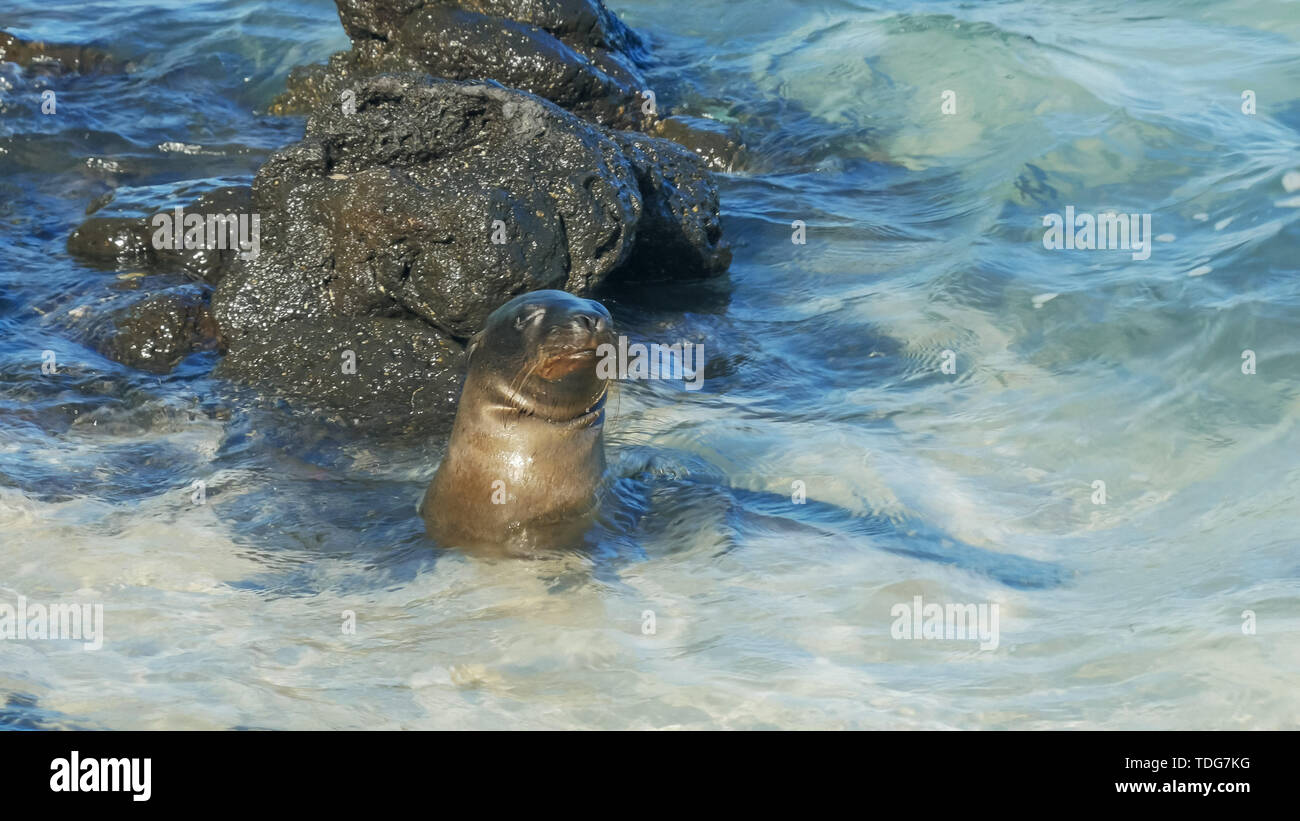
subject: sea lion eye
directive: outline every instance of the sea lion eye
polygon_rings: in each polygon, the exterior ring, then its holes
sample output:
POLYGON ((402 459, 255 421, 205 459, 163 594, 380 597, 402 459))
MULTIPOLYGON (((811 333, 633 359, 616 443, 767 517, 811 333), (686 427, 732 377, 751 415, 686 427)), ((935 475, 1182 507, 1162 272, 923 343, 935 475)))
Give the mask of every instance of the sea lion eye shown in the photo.
POLYGON ((516 329, 522 330, 526 325, 534 323, 542 317, 545 313, 545 309, 541 307, 537 307, 530 310, 516 319, 515 325, 516 329))

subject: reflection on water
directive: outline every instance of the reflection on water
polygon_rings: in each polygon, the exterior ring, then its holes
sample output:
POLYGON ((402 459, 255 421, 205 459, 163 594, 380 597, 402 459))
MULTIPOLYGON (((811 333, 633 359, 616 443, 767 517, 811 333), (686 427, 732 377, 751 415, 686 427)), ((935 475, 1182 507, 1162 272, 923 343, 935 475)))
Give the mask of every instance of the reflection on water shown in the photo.
POLYGON ((78 343, 74 311, 105 296, 116 274, 77 266, 62 248, 91 199, 117 191, 100 215, 135 214, 211 187, 246 182, 271 150, 297 138, 302 122, 252 114, 280 89, 286 69, 346 45, 330 2, 216 3, 162 10, 127 4, 94 27, 25 0, 3 22, 23 35, 106 44, 138 63, 132 74, 50 80, 0 63, 0 599, 104 603, 106 646, 93 653, 67 641, 0 641, 0 727, 1143 727, 1296 727, 1300 665, 1300 466, 1300 280, 1296 274, 1298 196, 1281 182, 1300 167, 1300 9, 1289 3, 1151 2, 1127 19, 1106 4, 810 3, 614 3, 657 47, 660 97, 740 125, 749 149, 746 168, 722 181, 725 229, 737 251, 728 286, 615 294, 605 299, 624 333, 648 341, 702 340, 709 359, 701 392, 668 383, 624 384, 610 407, 610 460, 624 473, 592 550, 533 561, 494 561, 429 550, 414 509, 444 443, 362 437, 246 398, 207 378, 209 354, 160 379, 114 365, 78 343), (1045 251, 1041 217, 1065 210, 1151 214, 1157 240, 1148 261, 1121 251, 1045 251), (891 609, 915 599, 999 605, 1001 643, 989 653, 970 642, 893 640, 891 609), (39 88, 59 88, 59 117, 39 115, 39 88), (801 482, 811 503, 790 514, 792 483, 801 482), (44 350, 56 352, 59 374, 40 375, 44 350), (791 243, 792 220, 807 223, 807 244, 791 243), (1256 115, 1241 113, 1244 89, 1259 100, 1256 115), (1254 612, 1256 634, 1243 635, 1243 611, 1254 612))

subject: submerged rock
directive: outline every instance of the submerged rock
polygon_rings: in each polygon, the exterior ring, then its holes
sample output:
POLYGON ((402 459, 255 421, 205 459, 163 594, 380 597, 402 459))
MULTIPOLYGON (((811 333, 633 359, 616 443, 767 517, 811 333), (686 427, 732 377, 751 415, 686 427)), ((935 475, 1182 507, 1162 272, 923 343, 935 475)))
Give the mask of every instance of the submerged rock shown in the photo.
MULTIPOLYGON (((217 328, 209 310, 210 289, 200 284, 183 284, 152 291, 135 291, 112 288, 73 306, 64 306, 50 313, 45 320, 48 326, 85 340, 86 344, 107 358, 136 369, 155 374, 169 373, 189 354, 219 348, 217 328)), ((135 283, 134 278, 113 284, 135 283)))
MULTIPOLYGON (((116 270, 128 267, 160 272, 187 272, 194 277, 215 285, 238 257, 240 250, 227 232, 220 238, 205 230, 203 246, 173 250, 153 241, 158 230, 152 223, 155 214, 145 217, 94 217, 83 222, 70 236, 67 243, 69 253, 80 260, 96 267, 116 270)), ((241 215, 250 215, 252 190, 247 186, 216 189, 202 195, 182 208, 184 214, 197 214, 206 217, 237 218, 241 215)), ((164 215, 171 217, 174 213, 165 211, 164 215)))
POLYGON ((707 118, 679 115, 666 117, 655 122, 650 131, 653 135, 671 140, 688 148, 705 160, 709 167, 718 171, 731 171, 743 165, 745 158, 745 147, 738 129, 734 126, 707 118))
POLYGON ((155 257, 150 244, 150 233, 146 218, 120 217, 97 217, 86 220, 68 237, 67 250, 72 256, 97 267, 112 269, 151 265, 155 257))
POLYGON ((42 69, 58 73, 71 72, 84 73, 127 70, 131 64, 121 62, 107 53, 97 49, 81 45, 48 43, 40 41, 25 40, 0 30, 0 61, 13 62, 25 67, 42 69))
POLYGON ((217 329, 208 307, 208 294, 198 286, 181 286, 145 296, 134 304, 115 310, 110 314, 97 346, 104 355, 118 362, 152 373, 168 373, 187 356, 198 351, 218 348, 217 329))

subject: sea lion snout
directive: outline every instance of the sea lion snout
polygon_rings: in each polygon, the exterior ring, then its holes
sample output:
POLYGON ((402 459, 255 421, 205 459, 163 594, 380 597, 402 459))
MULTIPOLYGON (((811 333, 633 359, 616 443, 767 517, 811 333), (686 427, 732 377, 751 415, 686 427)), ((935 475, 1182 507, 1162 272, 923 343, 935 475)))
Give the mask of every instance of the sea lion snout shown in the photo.
POLYGON ((570 319, 570 324, 580 331, 588 334, 594 336, 602 331, 608 324, 606 317, 594 312, 580 312, 574 314, 570 319))
POLYGON ((577 348, 594 350, 599 344, 612 341, 613 337, 609 314, 600 304, 588 301, 599 309, 571 309, 564 311, 550 330, 548 345, 558 345, 563 348, 577 348))
POLYGON ((596 352, 601 345, 610 343, 614 340, 609 312, 597 302, 573 298, 573 303, 558 307, 545 341, 538 346, 541 361, 537 372, 544 380, 553 381, 580 373, 593 383, 604 383, 596 375, 596 352))

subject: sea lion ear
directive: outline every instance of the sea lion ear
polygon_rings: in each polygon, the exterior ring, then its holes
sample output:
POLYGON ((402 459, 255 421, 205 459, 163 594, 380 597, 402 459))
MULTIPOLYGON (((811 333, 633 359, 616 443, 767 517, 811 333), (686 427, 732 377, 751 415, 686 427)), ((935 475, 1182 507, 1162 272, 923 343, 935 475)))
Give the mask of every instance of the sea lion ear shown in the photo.
POLYGON ((482 335, 482 330, 481 332, 474 334, 469 340, 465 352, 465 357, 466 363, 468 366, 473 353, 480 346, 482 335))

